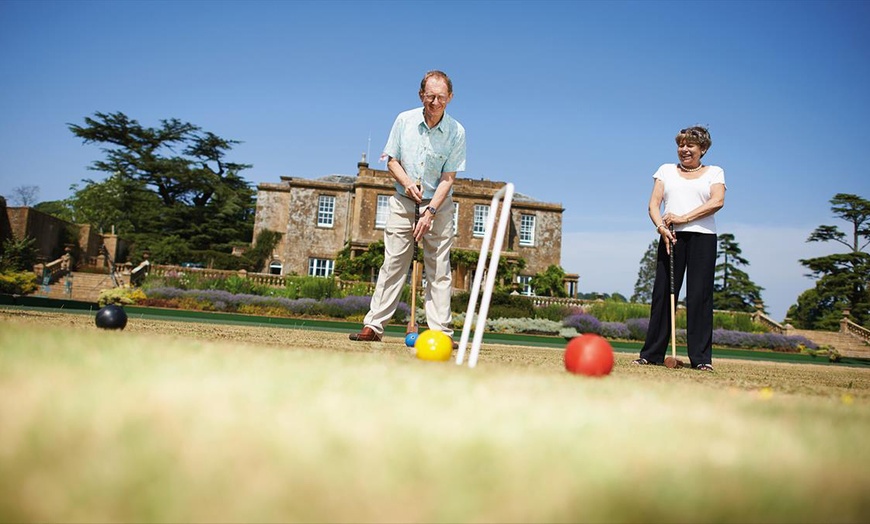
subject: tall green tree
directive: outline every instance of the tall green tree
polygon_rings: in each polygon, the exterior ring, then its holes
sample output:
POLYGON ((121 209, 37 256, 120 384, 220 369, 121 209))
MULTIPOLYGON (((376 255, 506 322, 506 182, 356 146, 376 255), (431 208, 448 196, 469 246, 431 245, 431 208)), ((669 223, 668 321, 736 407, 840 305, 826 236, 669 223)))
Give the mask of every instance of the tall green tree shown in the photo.
POLYGON ((634 288, 634 292, 631 298, 631 302, 648 304, 651 303, 653 286, 655 277, 658 239, 651 242, 641 260, 637 279, 634 288))
POLYGON ((227 154, 240 142, 222 138, 197 126, 175 119, 161 120, 159 127, 146 127, 122 113, 98 113, 84 119, 84 125, 68 124, 69 129, 86 144, 99 144, 105 157, 92 163, 90 169, 109 174, 104 181, 85 180, 83 188, 73 186, 75 193, 70 202, 76 222, 93 224, 106 231, 114 225, 116 232, 138 244, 165 252, 170 259, 164 262, 179 262, 171 259, 178 250, 162 250, 161 244, 177 246, 179 240, 187 251, 211 251, 228 253, 233 245, 250 244, 253 229, 254 191, 239 174, 251 165, 227 161, 227 154))
POLYGON ((749 261, 742 256, 742 252, 733 234, 725 233, 718 236, 718 259, 722 260, 715 267, 714 291, 713 300, 715 309, 734 311, 751 312, 756 311, 755 303, 762 300, 761 293, 763 289, 752 281, 747 273, 738 266, 749 266, 749 261))
POLYGON ((865 327, 870 327, 870 254, 866 250, 870 242, 870 201, 856 195, 839 193, 830 200, 833 215, 848 224, 848 230, 844 232, 834 225, 820 225, 810 235, 806 242, 835 242, 845 247, 848 251, 799 261, 811 271, 809 276, 817 278, 815 288, 805 291, 788 311, 788 316, 796 326, 807 329, 837 330, 843 309, 848 308, 854 320, 865 327))

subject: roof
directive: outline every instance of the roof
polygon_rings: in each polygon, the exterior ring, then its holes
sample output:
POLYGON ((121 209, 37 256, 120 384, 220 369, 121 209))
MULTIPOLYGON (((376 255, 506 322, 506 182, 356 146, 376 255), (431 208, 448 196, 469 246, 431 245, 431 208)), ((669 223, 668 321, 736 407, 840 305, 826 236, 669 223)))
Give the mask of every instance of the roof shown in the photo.
POLYGON ((357 177, 356 176, 336 174, 331 174, 319 178, 316 180, 333 183, 353 184, 357 177))

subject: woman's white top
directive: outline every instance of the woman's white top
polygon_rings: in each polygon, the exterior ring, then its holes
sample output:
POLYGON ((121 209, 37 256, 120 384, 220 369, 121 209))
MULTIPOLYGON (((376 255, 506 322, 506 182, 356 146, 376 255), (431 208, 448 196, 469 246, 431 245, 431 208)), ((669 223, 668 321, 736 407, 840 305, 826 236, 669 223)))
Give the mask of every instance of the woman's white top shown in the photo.
MULTIPOLYGON (((724 170, 718 166, 712 165, 706 167, 702 175, 694 179, 687 179, 682 176, 676 164, 663 164, 652 177, 663 182, 664 186, 664 213, 671 213, 677 215, 684 215, 710 200, 712 184, 725 184, 724 170)), ((712 234, 716 234, 715 213, 682 225, 675 225, 675 231, 694 232, 712 234)))

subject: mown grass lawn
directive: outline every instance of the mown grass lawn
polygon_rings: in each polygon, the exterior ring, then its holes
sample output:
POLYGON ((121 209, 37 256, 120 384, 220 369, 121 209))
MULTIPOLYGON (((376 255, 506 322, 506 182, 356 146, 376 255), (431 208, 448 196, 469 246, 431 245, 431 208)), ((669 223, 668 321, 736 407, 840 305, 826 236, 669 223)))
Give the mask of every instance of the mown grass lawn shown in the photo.
POLYGON ((486 345, 477 368, 418 361, 396 336, 377 344, 349 344, 344 333, 160 321, 132 321, 124 332, 97 331, 90 316, 33 314, 0 310, 0 520, 22 522, 268 522, 272 521, 429 522, 866 522, 870 511, 870 458, 865 442, 870 428, 870 370, 865 368, 714 359, 716 373, 629 366, 631 355, 618 354, 615 370, 605 379, 589 379, 564 372, 559 350, 486 345))

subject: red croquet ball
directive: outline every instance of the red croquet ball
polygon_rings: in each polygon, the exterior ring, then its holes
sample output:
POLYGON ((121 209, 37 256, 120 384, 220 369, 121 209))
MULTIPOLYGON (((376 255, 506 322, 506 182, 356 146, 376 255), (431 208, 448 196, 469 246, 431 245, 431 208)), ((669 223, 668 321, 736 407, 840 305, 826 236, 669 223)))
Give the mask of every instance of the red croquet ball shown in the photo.
POLYGON ((613 368, 614 358, 612 346, 603 337, 593 334, 584 334, 573 338, 567 344, 564 356, 566 370, 572 373, 590 376, 601 376, 609 374, 613 368))

